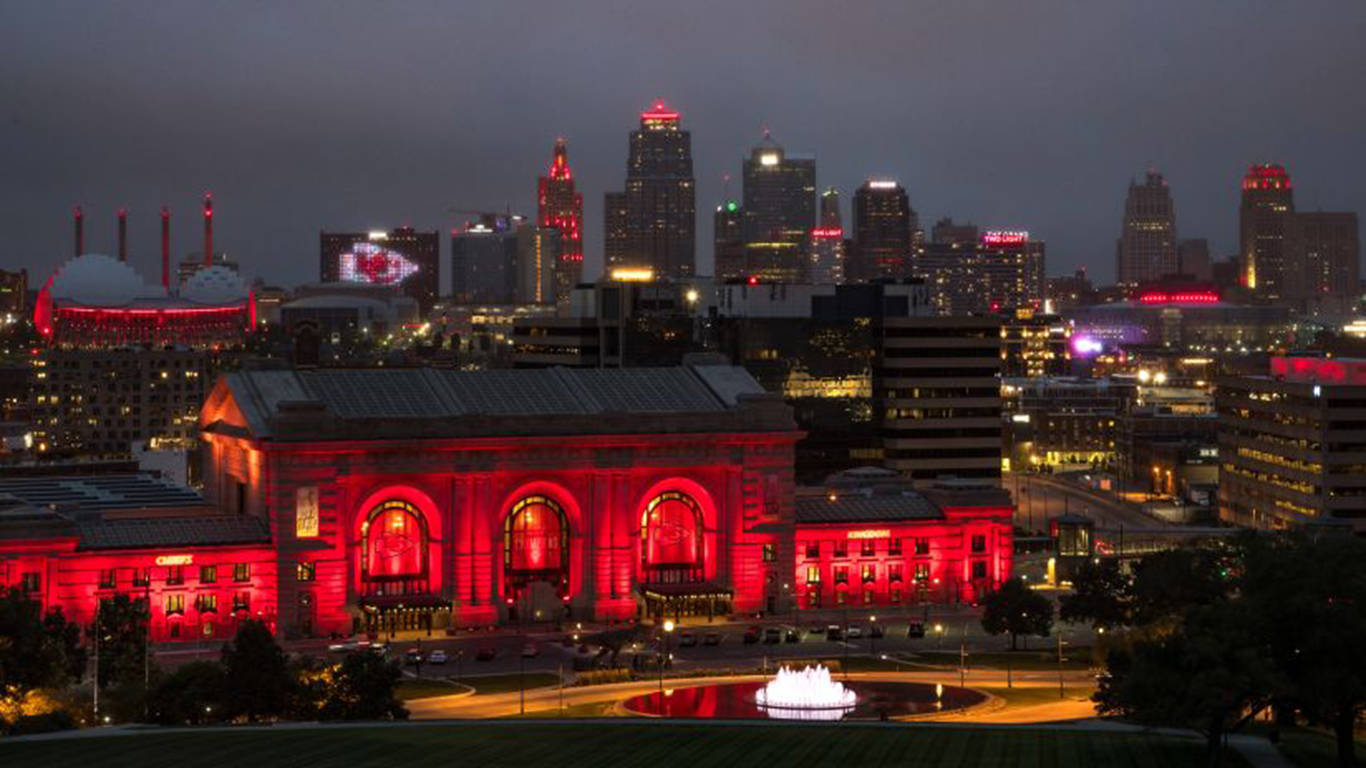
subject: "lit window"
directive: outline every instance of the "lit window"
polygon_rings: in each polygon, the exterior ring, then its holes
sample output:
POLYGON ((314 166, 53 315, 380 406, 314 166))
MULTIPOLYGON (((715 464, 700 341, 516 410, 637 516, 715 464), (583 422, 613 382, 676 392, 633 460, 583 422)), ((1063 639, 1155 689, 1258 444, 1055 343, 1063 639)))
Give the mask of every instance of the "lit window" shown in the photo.
POLYGON ((316 566, 314 562, 308 562, 302 561, 297 564, 297 580, 301 582, 312 582, 315 578, 315 570, 316 566))
POLYGON ((246 582, 250 581, 250 564, 246 563, 238 563, 234 565, 234 573, 233 578, 235 582, 246 582))
POLYGON ((199 574, 199 580, 201 584, 212 584, 216 583, 216 565, 205 565, 200 567, 199 574))

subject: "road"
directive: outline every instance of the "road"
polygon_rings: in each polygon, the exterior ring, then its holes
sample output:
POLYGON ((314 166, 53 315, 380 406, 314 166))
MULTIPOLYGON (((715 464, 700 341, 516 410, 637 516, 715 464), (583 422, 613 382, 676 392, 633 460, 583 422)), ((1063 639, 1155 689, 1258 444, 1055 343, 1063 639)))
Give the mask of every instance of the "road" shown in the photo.
POLYGON ((1044 475, 1005 475, 1001 484, 1017 498, 1016 524, 1027 530, 1045 531, 1048 519, 1067 513, 1079 514, 1092 518, 1099 527, 1112 527, 1149 528, 1167 525, 1159 520, 1144 513, 1135 504, 1115 498, 1112 494, 1083 488, 1073 483, 1044 475))

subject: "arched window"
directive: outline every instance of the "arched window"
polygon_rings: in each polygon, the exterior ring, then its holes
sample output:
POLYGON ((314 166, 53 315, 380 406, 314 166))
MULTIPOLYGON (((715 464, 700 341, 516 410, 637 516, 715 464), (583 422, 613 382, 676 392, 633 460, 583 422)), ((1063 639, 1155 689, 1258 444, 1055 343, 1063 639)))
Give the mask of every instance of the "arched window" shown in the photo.
POLYGON ((650 581, 700 581, 703 556, 703 516, 695 500, 686 494, 676 491, 668 491, 657 496, 647 504, 641 523, 641 546, 642 564, 650 581))
POLYGON ((549 497, 536 495, 523 498, 513 505, 505 522, 504 541, 504 558, 505 570, 512 580, 523 582, 535 579, 558 581, 561 574, 567 571, 568 557, 568 526, 565 514, 559 504, 549 497))
POLYGON ((409 580, 427 575, 427 530, 424 515, 414 506, 404 501, 393 500, 384 502, 372 510, 362 528, 362 579, 369 581, 392 581, 409 580))

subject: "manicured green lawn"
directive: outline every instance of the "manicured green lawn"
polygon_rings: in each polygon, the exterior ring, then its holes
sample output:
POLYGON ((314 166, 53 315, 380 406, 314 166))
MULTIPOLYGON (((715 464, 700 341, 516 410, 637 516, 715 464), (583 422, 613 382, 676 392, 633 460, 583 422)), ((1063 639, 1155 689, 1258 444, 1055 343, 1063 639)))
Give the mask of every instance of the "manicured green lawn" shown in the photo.
MULTIPOLYGON (((1305 768, 1329 768, 1337 765, 1336 744, 1333 734, 1326 730, 1303 727, 1295 727, 1282 730, 1278 748, 1286 758, 1296 765, 1305 768)), ((1359 762, 1366 757, 1366 744, 1359 737, 1356 746, 1356 755, 1359 762)), ((1266 728, 1256 728, 1257 733, 1266 733, 1266 728)))
POLYGON ((459 685, 439 679, 419 679, 405 678, 397 687, 397 697, 404 701, 457 694, 469 690, 463 685, 459 685))
MULTIPOLYGON (((533 766, 550 765, 664 768, 668 766, 735 768, 739 766, 928 766, 934 768, 1125 768, 1203 765, 1202 742, 1135 734, 1087 733, 1040 730, 964 729, 861 725, 740 727, 723 725, 561 724, 504 721, 463 726, 253 730, 177 733, 0 744, 0 765, 88 768, 143 768, 248 765, 253 768, 355 766, 533 766)), ((1225 765, 1244 765, 1233 757, 1225 765)))
MULTIPOLYGON (((1050 670, 1057 669, 1056 652, 1028 650, 1030 651, 1000 651, 970 652, 967 657, 969 667, 990 667, 1004 670, 1008 665, 1017 670, 1050 670)), ((955 650, 942 652, 930 651, 920 651, 915 659, 923 663, 946 665, 956 667, 959 663, 959 653, 955 650)), ((1069 649, 1064 652, 1063 668, 1070 670, 1091 668, 1092 663, 1089 649, 1069 649)))
POLYGON ((984 691, 1004 700, 1013 706, 1029 706, 1055 703, 1061 700, 1076 700, 1089 699, 1095 689, 1091 687, 1065 687, 1063 697, 1059 697, 1057 688, 1053 686, 1037 687, 1018 687, 1008 688, 1003 686, 991 687, 970 686, 976 689, 984 691))
POLYGON ((514 673, 480 676, 468 676, 461 678, 460 682, 475 688, 475 695, 515 692, 524 685, 527 690, 558 684, 559 680, 557 674, 544 672, 528 672, 524 675, 514 673))

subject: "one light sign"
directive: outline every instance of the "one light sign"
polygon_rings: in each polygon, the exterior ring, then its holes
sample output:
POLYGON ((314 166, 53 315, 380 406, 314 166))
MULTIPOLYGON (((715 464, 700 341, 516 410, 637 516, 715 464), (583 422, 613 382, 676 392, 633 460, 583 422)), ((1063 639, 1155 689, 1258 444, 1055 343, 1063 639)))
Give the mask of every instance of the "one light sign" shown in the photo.
POLYGON ((890 529, 862 529, 848 531, 847 538, 851 540, 858 539, 872 539, 891 538, 891 533, 890 529))
POLYGON ((176 555, 161 555, 156 557, 154 561, 155 565, 160 566, 184 566, 193 564, 193 554, 178 554, 176 555))

